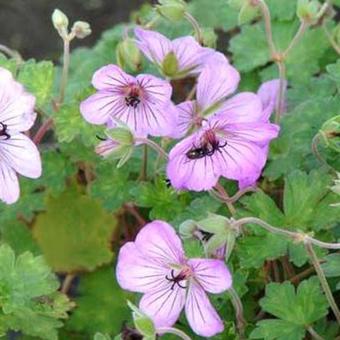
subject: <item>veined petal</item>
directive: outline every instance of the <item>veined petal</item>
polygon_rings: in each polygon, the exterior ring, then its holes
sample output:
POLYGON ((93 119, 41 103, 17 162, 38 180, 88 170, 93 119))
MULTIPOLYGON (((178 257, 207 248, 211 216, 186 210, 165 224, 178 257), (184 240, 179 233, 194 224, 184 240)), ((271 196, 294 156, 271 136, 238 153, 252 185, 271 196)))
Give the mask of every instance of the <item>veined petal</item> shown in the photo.
POLYGON ((80 107, 80 111, 84 118, 89 122, 93 124, 105 124, 109 119, 111 115, 125 113, 128 109, 124 102, 124 96, 117 94, 111 92, 106 90, 107 91, 99 91, 81 102, 80 107))
POLYGON ((1 200, 8 204, 11 204, 17 201, 19 197, 20 192, 18 180, 17 176, 14 170, 8 166, 5 162, 0 161, 0 200, 1 200))
POLYGON ((216 113, 216 118, 225 120, 229 123, 237 123, 254 122, 265 121, 261 99, 258 95, 250 92, 242 92, 225 101, 221 106, 216 113))
POLYGON ((185 189, 197 191, 210 190, 217 182, 220 175, 220 171, 218 163, 214 163, 213 159, 209 156, 197 159, 189 159, 186 155, 187 152, 192 149, 197 148, 196 140, 197 134, 195 134, 185 139, 179 143, 170 151, 168 164, 167 167, 167 175, 171 182, 172 186, 178 189, 185 189))
POLYGON ((142 298, 139 305, 140 309, 153 320, 156 328, 165 327, 170 327, 177 321, 184 306, 185 302, 186 290, 176 284, 174 285, 170 282, 165 280, 159 283, 157 288, 145 294, 142 298))
POLYGON ((190 326, 195 333, 201 336, 206 337, 211 337, 223 331, 224 327, 223 323, 213 306, 211 304, 204 290, 198 283, 192 282, 189 286, 185 308, 186 316, 190 326))
POLYGON ((227 62, 220 62, 210 63, 210 62, 206 64, 198 78, 197 89, 197 102, 200 110, 203 111, 214 105, 220 101, 225 98, 236 90, 240 79, 240 76, 237 70, 227 62))
POLYGON ((134 31, 137 40, 136 42, 138 47, 145 56, 151 61, 159 65, 161 65, 166 55, 172 51, 172 44, 170 40, 163 35, 157 32, 150 30, 145 30, 137 26, 134 31))
MULTIPOLYGON (((263 105, 263 119, 268 121, 270 117, 275 108, 278 99, 280 86, 280 81, 279 79, 275 79, 266 82, 261 85, 257 93, 261 100, 263 105)), ((284 86, 285 88, 287 87, 287 83, 285 80, 284 86)))
POLYGON ((229 271, 224 262, 220 260, 210 259, 191 259, 187 262, 193 269, 195 278, 205 291, 216 294, 221 293, 230 288, 232 284, 232 280, 231 275, 229 271))
POLYGON ((143 255, 138 249, 134 242, 128 242, 122 246, 119 252, 116 270, 117 281, 122 288, 128 290, 141 293, 150 291, 150 290, 158 288, 161 282, 166 281, 165 277, 168 273, 169 269, 152 261, 143 255))
POLYGON ((172 40, 173 51, 177 59, 179 68, 179 72, 186 70, 190 70, 189 74, 196 74, 200 71, 201 67, 208 56, 214 52, 211 49, 202 47, 192 36, 185 36, 187 37, 182 37, 172 40))
POLYGON ((169 268, 169 264, 182 264, 184 260, 184 253, 180 239, 172 226, 165 222, 158 220, 156 220, 143 227, 143 228, 138 234, 136 238, 135 243, 139 251, 150 261, 169 268))
POLYGON ((11 136, 8 140, 0 140, 0 161, 5 162, 17 172, 22 175, 28 177, 32 178, 36 178, 40 177, 42 169, 41 168, 41 161, 39 152, 35 144, 26 136, 23 134, 19 133, 11 136))
POLYGON ((112 90, 110 91, 118 90, 127 86, 130 84, 135 82, 135 78, 132 76, 126 73, 118 66, 113 64, 108 65, 104 66, 97 70, 94 74, 92 79, 92 83, 94 87, 98 90, 112 90))
POLYGON ((188 101, 181 103, 178 105, 176 105, 177 113, 177 123, 176 128, 173 135, 170 137, 176 138, 180 138, 184 137, 190 128, 192 126, 195 113, 195 102, 193 101, 188 101))

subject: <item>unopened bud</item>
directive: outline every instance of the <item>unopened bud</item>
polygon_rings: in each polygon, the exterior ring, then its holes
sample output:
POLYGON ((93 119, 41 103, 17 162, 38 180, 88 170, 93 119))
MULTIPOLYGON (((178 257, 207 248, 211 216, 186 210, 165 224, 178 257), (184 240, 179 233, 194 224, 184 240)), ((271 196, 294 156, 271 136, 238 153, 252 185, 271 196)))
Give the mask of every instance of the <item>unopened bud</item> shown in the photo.
POLYGON ((157 12, 162 16, 171 21, 175 22, 183 19, 186 11, 187 7, 185 2, 181 0, 159 0, 160 5, 157 5, 156 8, 157 12))
POLYGON ((67 35, 67 31, 69 22, 67 17, 63 12, 58 9, 55 9, 52 14, 52 22, 55 28, 58 32, 60 36, 64 37, 67 35))
POLYGON ((301 21, 303 21, 309 24, 313 24, 314 23, 319 19, 318 17, 319 11, 321 7, 320 3, 316 0, 299 0, 297 6, 297 15, 301 21))
POLYGON ((86 37, 91 34, 92 31, 89 23, 82 21, 76 21, 73 25, 71 32, 79 39, 82 39, 86 37))
POLYGON ((136 45, 135 41, 134 40, 130 38, 126 38, 117 45, 116 53, 117 61, 118 65, 122 68, 128 68, 133 72, 135 72, 139 70, 141 66, 141 61, 142 59, 140 51, 136 45))
POLYGON ((169 52, 165 57, 162 64, 162 71, 164 75, 171 78, 175 77, 178 72, 178 61, 176 56, 173 52, 169 52))
POLYGON ((323 138, 324 141, 327 146, 328 147, 336 151, 336 152, 340 152, 340 115, 338 115, 326 121, 322 126, 320 130, 320 133, 323 138))
POLYGON ((223 216, 214 214, 210 214, 208 218, 201 220, 197 222, 199 226, 200 229, 206 232, 214 234, 220 234, 230 230, 231 228, 231 224, 229 219, 223 216))
POLYGON ((217 35, 214 30, 215 29, 209 28, 201 28, 203 46, 215 49, 216 47, 217 39, 217 35))

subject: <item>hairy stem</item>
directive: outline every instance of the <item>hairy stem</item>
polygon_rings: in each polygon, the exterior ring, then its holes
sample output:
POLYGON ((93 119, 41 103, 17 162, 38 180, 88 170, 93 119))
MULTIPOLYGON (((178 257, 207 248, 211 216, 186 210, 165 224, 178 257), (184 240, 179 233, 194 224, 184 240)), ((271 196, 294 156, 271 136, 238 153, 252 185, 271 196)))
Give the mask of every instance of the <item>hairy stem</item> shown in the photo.
POLYGON ((313 328, 312 326, 308 326, 307 329, 307 330, 314 339, 321 340, 326 340, 318 334, 313 328))
POLYGON ((305 243, 305 247, 310 259, 310 261, 313 266, 314 267, 320 282, 323 290, 330 306, 339 324, 340 324, 340 311, 335 301, 330 288, 328 284, 327 280, 320 264, 311 242, 307 240, 305 243))
POLYGON ((279 73, 279 93, 276 105, 276 110, 274 122, 277 124, 279 123, 284 108, 285 96, 285 91, 286 85, 285 87, 286 81, 286 67, 284 61, 282 60, 283 61, 278 61, 276 62, 278 67, 279 73))
POLYGON ((69 67, 70 59, 70 40, 68 37, 64 37, 66 38, 63 38, 64 43, 63 62, 63 66, 61 79, 60 86, 59 97, 58 104, 61 105, 64 101, 66 85, 67 85, 69 67))
POLYGON ((336 52, 340 55, 340 47, 335 40, 332 35, 329 31, 326 25, 326 23, 325 22, 322 26, 323 29, 331 45, 336 52))
POLYGON ((140 176, 140 180, 143 181, 147 180, 147 175, 148 157, 148 152, 147 145, 144 144, 143 147, 143 152, 142 163, 140 176))
POLYGON ((264 20, 265 26, 265 30, 268 44, 271 55, 271 57, 275 56, 277 52, 273 38, 271 23, 271 17, 269 9, 265 1, 263 0, 259 0, 258 4, 262 14, 264 20))
POLYGON ((157 328, 156 332, 161 334, 168 333, 176 335, 180 338, 184 340, 191 340, 191 338, 186 334, 182 331, 178 329, 170 327, 159 327, 161 328, 157 328))
POLYGON ((295 47, 302 37, 309 26, 308 22, 302 21, 297 32, 287 48, 283 53, 283 58, 286 58, 291 50, 295 47))
POLYGON ((140 142, 147 145, 148 146, 154 150, 161 156, 166 159, 168 159, 168 155, 163 148, 153 141, 149 139, 140 137, 136 137, 135 140, 136 142, 140 142))
POLYGON ((214 196, 215 197, 221 201, 226 202, 234 203, 247 193, 252 192, 258 192, 258 189, 255 187, 248 187, 243 189, 242 189, 237 192, 236 193, 236 194, 228 198, 227 198, 222 195, 217 191, 211 190, 211 192, 214 196))
POLYGON ((237 293, 233 287, 231 287, 228 291, 231 298, 231 301, 233 306, 235 310, 237 327, 238 329, 240 340, 246 339, 245 338, 245 331, 246 321, 244 317, 243 308, 242 302, 241 301, 237 293))
POLYGON ((197 21, 189 12, 185 12, 185 14, 184 16, 187 20, 192 26, 195 32, 197 42, 201 44, 203 43, 203 38, 202 34, 201 29, 197 21))
POLYGON ((224 188, 221 184, 217 183, 215 186, 215 188, 219 194, 219 195, 221 198, 226 204, 232 216, 233 216, 236 214, 236 210, 235 207, 234 207, 230 197, 224 188))
POLYGON ((45 135, 48 130, 53 126, 53 122, 52 118, 48 118, 48 119, 44 121, 44 123, 40 126, 39 130, 38 130, 33 138, 33 142, 37 145, 40 144, 41 141, 45 135))
POLYGON ((60 290, 62 293, 67 294, 71 286, 72 282, 75 277, 75 276, 76 275, 68 273, 70 274, 67 274, 62 284, 62 286, 60 290))
POLYGON ((233 226, 236 228, 243 226, 245 224, 249 224, 253 223, 272 233, 284 236, 289 238, 296 242, 309 242, 321 248, 330 249, 340 249, 340 243, 329 243, 317 240, 306 234, 287 230, 275 227, 258 218, 254 217, 245 217, 233 222, 233 226))

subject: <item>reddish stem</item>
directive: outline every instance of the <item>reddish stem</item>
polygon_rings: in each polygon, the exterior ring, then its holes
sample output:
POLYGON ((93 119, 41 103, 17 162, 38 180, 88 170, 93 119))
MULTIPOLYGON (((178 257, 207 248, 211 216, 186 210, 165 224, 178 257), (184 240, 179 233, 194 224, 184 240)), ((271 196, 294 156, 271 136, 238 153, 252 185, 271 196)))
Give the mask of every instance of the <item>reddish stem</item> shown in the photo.
POLYGON ((41 141, 47 132, 53 125, 53 120, 52 118, 48 118, 40 127, 39 129, 33 138, 33 142, 37 145, 40 144, 41 141))

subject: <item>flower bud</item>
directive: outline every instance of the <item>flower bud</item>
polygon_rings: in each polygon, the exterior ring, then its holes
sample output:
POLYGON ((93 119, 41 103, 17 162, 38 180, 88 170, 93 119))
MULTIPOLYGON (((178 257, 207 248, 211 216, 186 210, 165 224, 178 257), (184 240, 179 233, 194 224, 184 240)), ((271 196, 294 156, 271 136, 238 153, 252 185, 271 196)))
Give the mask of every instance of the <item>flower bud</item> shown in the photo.
POLYGON ((71 32, 79 39, 82 39, 86 37, 92 33, 91 28, 89 23, 82 21, 76 21, 73 25, 71 32))
POLYGON ((215 49, 216 47, 217 40, 217 36, 213 28, 202 28, 201 30, 202 36, 203 42, 202 40, 203 46, 204 46, 215 49))
POLYGON ((163 74, 168 77, 173 78, 175 77, 178 71, 178 61, 175 54, 173 52, 169 52, 165 57, 161 66, 163 74))
POLYGON ((187 9, 186 4, 184 1, 180 0, 159 0, 160 5, 156 5, 156 11, 162 16, 171 21, 175 22, 180 20, 184 18, 185 13, 187 9))
POLYGON ((128 68, 133 72, 135 72, 139 70, 141 66, 141 59, 142 61, 140 50, 138 49, 134 40, 130 38, 126 38, 117 45, 116 53, 117 61, 118 65, 122 68, 128 68))
POLYGON ((326 121, 322 126, 320 130, 320 133, 323 138, 324 141, 327 146, 337 152, 340 152, 340 115, 338 115, 326 121))
POLYGON ((214 214, 209 214, 209 217, 205 219, 198 221, 197 224, 198 224, 200 229, 206 232, 214 234, 218 234, 223 233, 231 228, 231 224, 229 219, 223 216, 214 214))
POLYGON ((301 21, 307 22, 307 23, 311 24, 315 23, 318 19, 318 14, 321 7, 320 3, 316 0, 298 0, 297 9, 297 15, 301 21))
POLYGON ((63 12, 58 9, 55 9, 52 14, 52 22, 55 28, 58 32, 61 37, 65 37, 67 35, 67 31, 69 22, 67 17, 63 12))
POLYGON ((131 156, 134 149, 134 138, 130 130, 124 127, 117 127, 106 131, 107 138, 97 145, 96 149, 96 153, 106 158, 119 159, 117 166, 118 168, 124 165, 128 161, 131 156))

